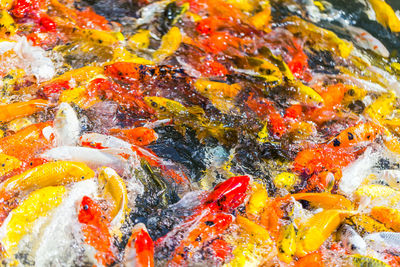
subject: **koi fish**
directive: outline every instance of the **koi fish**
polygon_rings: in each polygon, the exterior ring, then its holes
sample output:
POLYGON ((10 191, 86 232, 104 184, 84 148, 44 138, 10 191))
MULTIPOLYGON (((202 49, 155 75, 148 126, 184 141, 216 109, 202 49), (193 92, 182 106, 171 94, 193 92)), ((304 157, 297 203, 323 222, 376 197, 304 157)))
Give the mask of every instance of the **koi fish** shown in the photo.
POLYGON ((5 250, 4 253, 9 256, 15 253, 19 242, 25 234, 29 233, 33 226, 35 220, 42 216, 46 216, 49 211, 61 204, 64 195, 66 191, 65 186, 57 186, 53 187, 51 186, 39 189, 33 192, 15 209, 14 209, 6 220, 2 227, 6 232, 1 241, 2 246, 5 250))
POLYGON ((287 225, 282 227, 280 236, 278 242, 278 252, 279 250, 278 256, 280 260, 286 263, 290 263, 293 259, 293 257, 296 251, 296 234, 295 229, 293 224, 289 224, 287 225))
POLYGON ((81 145, 85 145, 94 148, 100 149, 111 148, 111 152, 118 155, 125 154, 129 156, 138 156, 148 162, 152 166, 160 168, 164 175, 169 178, 174 182, 183 186, 191 184, 189 180, 183 172, 178 172, 173 169, 169 167, 170 164, 159 157, 149 149, 146 149, 129 143, 116 137, 112 136, 103 135, 101 134, 94 133, 81 136, 80 141, 81 145))
POLYGON ((357 145, 361 145, 366 143, 370 143, 374 141, 376 137, 383 133, 382 128, 373 123, 366 122, 368 123, 361 123, 354 126, 350 127, 342 132, 330 141, 328 143, 329 146, 334 147, 349 147, 357 145))
POLYGON ((76 113, 72 107, 67 103, 64 102, 59 105, 55 118, 54 125, 56 140, 57 144, 61 146, 64 145, 69 146, 76 145, 81 129, 80 123, 76 113))
POLYGON ((40 155, 40 157, 49 160, 55 160, 70 161, 81 162, 85 164, 94 169, 102 166, 106 166, 115 169, 118 173, 123 174, 125 167, 126 163, 125 159, 118 155, 114 155, 98 149, 90 148, 86 147, 64 146, 60 146, 51 149, 40 155))
POLYGON ((344 224, 338 229, 337 234, 337 239, 343 242, 345 249, 352 254, 358 254, 365 255, 367 247, 367 245, 363 238, 350 226, 346 224, 344 224))
POLYGON ((400 229, 400 211, 396 209, 380 206, 377 207, 373 207, 370 214, 375 219, 382 223, 388 228, 390 228, 399 233, 400 229))
POLYGON ((52 126, 52 122, 43 122, 41 123, 33 124, 26 127, 20 130, 14 134, 4 137, 0 139, 0 148, 2 152, 10 156, 13 156, 17 158, 22 161, 28 161, 36 156, 40 153, 49 148, 53 146, 54 132, 52 126))
POLYGON ((128 129, 111 129, 109 130, 110 134, 111 134, 124 140, 134 145, 141 146, 145 146, 157 140, 158 136, 156 132, 153 129, 145 127, 136 127, 138 128, 128 129))
POLYGON ((169 263, 173 266, 179 266, 183 264, 188 261, 192 257, 194 252, 199 249, 201 245, 217 237, 227 229, 233 220, 233 216, 229 214, 221 213, 217 213, 215 214, 210 214, 201 218, 198 222, 191 226, 185 238, 181 241, 179 246, 176 248, 171 260, 169 263))
POLYGON ((43 164, 26 171, 21 174, 12 177, 0 184, 0 196, 4 201, 17 194, 24 193, 25 191, 38 189, 44 187, 61 185, 92 178, 94 177, 94 172, 85 163, 75 162, 57 161, 59 162, 51 162, 43 164))
POLYGON ((211 191, 204 200, 203 205, 208 208, 212 210, 217 210, 225 212, 230 212, 243 202, 247 194, 247 191, 250 180, 249 176, 236 176, 229 179, 217 185, 212 192, 211 191))
POLYGON ((111 236, 109 232, 109 226, 110 222, 109 219, 102 209, 100 205, 88 196, 84 196, 80 204, 79 208, 78 219, 81 224, 83 234, 85 238, 85 242, 96 249, 96 253, 95 257, 97 261, 101 264, 108 265, 112 263, 117 259, 115 254, 111 236))
POLYGON ((149 235, 146 228, 144 224, 138 223, 134 228, 131 236, 128 241, 127 247, 125 249, 124 260, 125 266, 151 267, 155 266, 154 265, 154 246, 153 241, 149 235))
POLYGON ((374 233, 364 236, 364 239, 370 247, 371 247, 375 250, 381 252, 387 251, 388 252, 395 253, 399 253, 400 249, 400 233, 392 232, 377 232, 379 233, 374 233))
POLYGON ((337 210, 325 210, 318 213, 311 217, 305 224, 301 225, 298 232, 297 243, 296 255, 300 257, 304 256, 308 253, 318 250, 323 243, 339 226, 344 219, 349 216, 355 213, 351 211, 337 210))
POLYGON ((110 212, 111 220, 110 224, 112 228, 111 230, 119 229, 124 222, 127 215, 129 211, 128 206, 128 195, 126 186, 124 180, 111 168, 107 167, 103 167, 98 170, 98 182, 102 192, 102 197, 112 203, 112 208, 110 212))
POLYGON ((34 99, 36 100, 32 100, 25 102, 19 102, 6 105, 0 105, 0 123, 4 123, 19 118, 28 116, 38 112, 51 105, 50 104, 47 100, 38 99, 34 99))

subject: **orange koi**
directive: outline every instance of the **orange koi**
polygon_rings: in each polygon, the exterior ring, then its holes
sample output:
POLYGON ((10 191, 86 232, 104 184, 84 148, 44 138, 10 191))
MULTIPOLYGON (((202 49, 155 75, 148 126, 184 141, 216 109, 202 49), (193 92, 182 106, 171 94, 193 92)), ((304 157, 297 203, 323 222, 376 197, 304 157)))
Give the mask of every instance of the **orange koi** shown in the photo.
POLYGON ((291 43, 293 45, 287 45, 286 48, 289 53, 292 57, 288 64, 287 64, 290 70, 296 78, 298 78, 306 81, 310 81, 312 77, 311 76, 309 72, 308 59, 307 55, 304 52, 301 46, 293 39, 292 38, 291 43))
POLYGON ((336 148, 338 147, 342 148, 351 147, 357 145, 369 143, 373 142, 377 136, 383 134, 382 127, 370 122, 360 123, 354 126, 350 127, 342 132, 330 141, 328 142, 328 146, 336 148))
POLYGON ((214 32, 218 30, 218 28, 227 24, 225 24, 227 20, 223 19, 225 18, 215 17, 207 17, 197 22, 196 29, 200 34, 206 34, 206 35, 214 32))
POLYGON ((81 11, 77 10, 73 10, 77 13, 76 20, 77 24, 81 27, 85 29, 95 29, 108 31, 111 30, 109 23, 106 18, 94 12, 92 8, 90 7, 81 11))
POLYGON ((268 199, 268 204, 265 206, 270 207, 265 209, 264 209, 261 215, 260 220, 260 224, 266 228, 270 233, 272 237, 276 240, 278 237, 280 233, 281 225, 281 220, 285 214, 282 208, 281 207, 287 202, 289 198, 288 197, 285 197, 281 198, 277 198, 269 200, 268 199))
POLYGON ((212 60, 206 60, 202 62, 198 68, 198 69, 202 74, 205 77, 222 77, 227 74, 228 74, 228 71, 225 66, 218 62, 219 61, 214 60, 210 59, 212 60))
POLYGON ((79 210, 78 219, 82 226, 82 230, 85 238, 85 242, 93 247, 97 250, 95 257, 98 262, 104 265, 110 265, 117 259, 113 251, 113 245, 111 236, 109 230, 110 220, 101 208, 99 204, 92 199, 84 195, 79 210))
POLYGON ((280 138, 287 130, 287 127, 284 119, 280 113, 276 109, 272 101, 268 100, 264 98, 255 98, 251 95, 246 102, 250 109, 258 115, 261 120, 268 119, 268 125, 271 132, 276 138, 280 138))
POLYGON ((341 105, 343 99, 345 95, 349 88, 342 84, 333 84, 335 85, 330 85, 323 89, 319 92, 320 96, 324 99, 324 103, 323 107, 310 110, 306 115, 309 119, 317 123, 321 123, 332 119, 336 117, 338 112, 337 110, 341 105))
POLYGON ((8 155, 13 156, 23 161, 28 161, 33 158, 40 153, 53 146, 54 134, 50 134, 50 136, 46 137, 43 131, 46 127, 52 126, 52 122, 44 122, 27 126, 19 131, 12 135, 7 136, 0 139, 0 148, 2 152, 8 155))
POLYGON ((20 102, 4 105, 0 105, 0 123, 4 123, 19 118, 28 116, 38 112, 42 110, 46 107, 49 106, 49 102, 46 100, 38 99, 34 99, 36 100, 32 100, 25 102, 20 102))
POLYGON ((294 104, 296 105, 292 105, 285 110, 284 119, 290 119, 297 120, 301 118, 303 113, 302 106, 298 104, 294 104))
MULTIPOLYGON (((104 67, 104 71, 105 75, 117 80, 128 83, 135 84, 137 88, 141 80, 147 75, 151 75, 151 70, 154 69, 149 66, 128 62, 118 62, 104 67)), ((154 71, 153 74, 154 76, 154 71)))
POLYGON ((146 115, 153 114, 154 112, 149 106, 145 104, 142 93, 133 85, 131 85, 130 90, 125 89, 116 83, 103 78, 97 78, 90 82, 86 91, 88 99, 99 98, 104 99, 108 99, 113 100, 124 106, 137 112, 146 115))
POLYGON ((346 166, 355 160, 358 153, 361 153, 361 151, 351 153, 350 149, 343 148, 339 148, 323 144, 310 149, 306 149, 298 153, 294 161, 293 167, 293 171, 294 171, 300 174, 305 173, 309 175, 315 174, 323 171, 330 170, 340 169, 346 166))
POLYGON ((312 175, 307 181, 307 186, 302 190, 299 192, 320 192, 329 191, 333 188, 337 181, 341 178, 342 174, 340 170, 340 169, 334 173, 338 175, 335 176, 332 172, 328 171, 323 171, 319 173, 312 175))
POLYGON ((325 266, 324 261, 323 263, 321 252, 319 251, 315 252, 313 252, 303 257, 299 258, 299 260, 295 262, 295 267, 321 267, 325 266))
POLYGON ((134 145, 141 146, 145 146, 157 140, 157 135, 155 131, 153 129, 145 127, 136 127, 138 128, 128 129, 111 129, 109 130, 110 134, 111 134, 124 140, 134 145))
POLYGON ((225 50, 230 46, 237 48, 247 43, 248 41, 238 37, 236 37, 226 32, 213 32, 215 33, 211 33, 207 36, 203 36, 199 41, 200 47, 204 49, 205 51, 210 53, 217 54, 225 50))
POLYGON ((202 246, 203 244, 216 238, 226 230, 230 225, 232 223, 233 217, 232 215, 223 213, 218 213, 214 214, 210 214, 200 219, 196 224, 191 227, 189 232, 186 236, 180 243, 179 247, 175 249, 172 259, 169 263, 173 266, 182 266, 186 261, 192 257, 194 252, 202 246))

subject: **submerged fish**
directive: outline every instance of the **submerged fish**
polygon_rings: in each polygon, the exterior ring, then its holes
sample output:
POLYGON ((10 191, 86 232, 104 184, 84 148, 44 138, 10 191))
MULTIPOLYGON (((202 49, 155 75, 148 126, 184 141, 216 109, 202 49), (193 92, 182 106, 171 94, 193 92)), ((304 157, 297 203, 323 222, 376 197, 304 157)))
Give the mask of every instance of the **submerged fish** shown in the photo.
POLYGON ((337 236, 338 240, 342 241, 346 250, 350 252, 352 254, 358 254, 365 255, 367 247, 366 243, 362 237, 350 226, 346 224, 343 224, 337 231, 337 236))
POLYGON ((386 251, 394 253, 400 253, 400 233, 392 232, 377 232, 379 233, 375 233, 364 236, 364 239, 370 247, 377 251, 382 252, 386 251))

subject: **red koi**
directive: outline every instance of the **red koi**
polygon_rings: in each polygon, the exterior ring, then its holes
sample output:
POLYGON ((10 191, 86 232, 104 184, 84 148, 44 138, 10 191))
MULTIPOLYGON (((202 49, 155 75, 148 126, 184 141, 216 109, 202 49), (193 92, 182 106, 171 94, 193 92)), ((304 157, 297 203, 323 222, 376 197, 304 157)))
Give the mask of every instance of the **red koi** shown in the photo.
MULTIPOLYGON (((187 224, 192 224, 197 222, 203 218, 215 213, 216 212, 230 212, 242 204, 247 194, 249 187, 250 178, 247 176, 235 176, 237 177, 232 177, 225 181, 219 184, 202 200, 202 204, 196 209, 195 213, 191 216, 182 224, 174 230, 186 229, 187 224)), ((169 235, 170 233, 165 236, 158 239, 156 242, 158 244, 162 243, 169 235)))
POLYGON ((306 54, 304 52, 301 46, 293 39, 291 41, 292 46, 286 46, 287 51, 288 51, 292 58, 291 59, 288 63, 288 66, 291 71, 296 78, 304 80, 308 82, 312 78, 309 72, 308 61, 307 63, 308 58, 306 54))
POLYGON ((221 77, 229 73, 225 66, 218 62, 219 61, 211 60, 204 60, 200 65, 198 70, 202 73, 203 76, 208 77, 221 77))
POLYGON ((41 6, 42 6, 44 1, 28 0, 19 0, 15 1, 11 12, 15 17, 19 18, 23 18, 27 16, 32 16, 37 17, 40 11, 41 6))
POLYGON ((187 260, 191 258, 196 250, 200 249, 203 244, 216 238, 226 230, 230 225, 232 223, 233 217, 232 215, 223 213, 217 213, 215 214, 210 214, 203 217, 196 223, 190 227, 189 231, 185 238, 181 241, 179 247, 176 248, 171 261, 168 263, 172 266, 180 266, 184 265, 187 260))
POLYGON ((223 239, 219 238, 214 240, 207 246, 207 251, 209 250, 211 255, 217 259, 220 263, 223 263, 233 256, 232 253, 232 247, 223 239))
POLYGON ((104 265, 110 265, 115 261, 116 257, 113 251, 113 247, 112 238, 109 232, 110 218, 108 218, 98 203, 97 203, 92 199, 90 197, 84 196, 81 203, 79 210, 78 219, 82 226, 82 230, 85 238, 85 242, 93 247, 97 250, 95 257, 98 262, 104 265))
POLYGON ((213 191, 208 194, 204 201, 203 208, 207 208, 213 211, 217 211, 230 212, 242 204, 246 196, 249 185, 250 179, 248 176, 235 176, 237 177, 232 177, 216 186, 213 191))
POLYGON ((58 96, 62 91, 72 89, 69 83, 69 81, 57 81, 43 86, 41 93, 43 93, 46 98, 49 98, 54 96, 58 96))
POLYGON ((292 105, 286 109, 284 117, 284 119, 290 119, 297 120, 301 118, 303 112, 302 107, 301 105, 295 104, 296 105, 292 105))
POLYGON ((154 246, 153 241, 150 236, 146 230, 144 226, 138 228, 135 226, 134 230, 128 242, 125 253, 125 258, 130 261, 132 260, 126 258, 129 257, 133 254, 135 255, 135 259, 133 260, 134 266, 141 267, 154 267, 154 246), (134 253, 130 252, 134 249, 134 253))

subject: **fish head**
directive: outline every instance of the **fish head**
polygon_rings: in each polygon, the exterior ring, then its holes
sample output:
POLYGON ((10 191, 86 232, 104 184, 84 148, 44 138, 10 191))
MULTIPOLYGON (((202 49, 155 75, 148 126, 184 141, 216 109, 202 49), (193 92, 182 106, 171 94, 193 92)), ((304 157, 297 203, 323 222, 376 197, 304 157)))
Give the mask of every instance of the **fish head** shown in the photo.
POLYGON ((87 224, 88 223, 94 220, 99 213, 97 203, 91 198, 85 195, 82 199, 79 209, 78 218, 79 222, 87 224))
POLYGON ((150 107, 158 111, 156 112, 163 113, 171 113, 177 115, 188 112, 185 106, 178 102, 167 98, 154 96, 149 96, 144 98, 145 103, 150 107))
POLYGON ((134 140, 135 145, 144 146, 149 144, 157 140, 158 136, 156 132, 153 129, 145 127, 138 127, 133 130, 135 131, 130 131, 128 135, 129 135, 129 139, 134 140))
POLYGON ((237 176, 229 179, 223 182, 216 186, 212 192, 208 195, 204 203, 206 206, 215 207, 222 210, 227 210, 236 208, 244 199, 249 186, 250 178, 249 176, 237 176))

